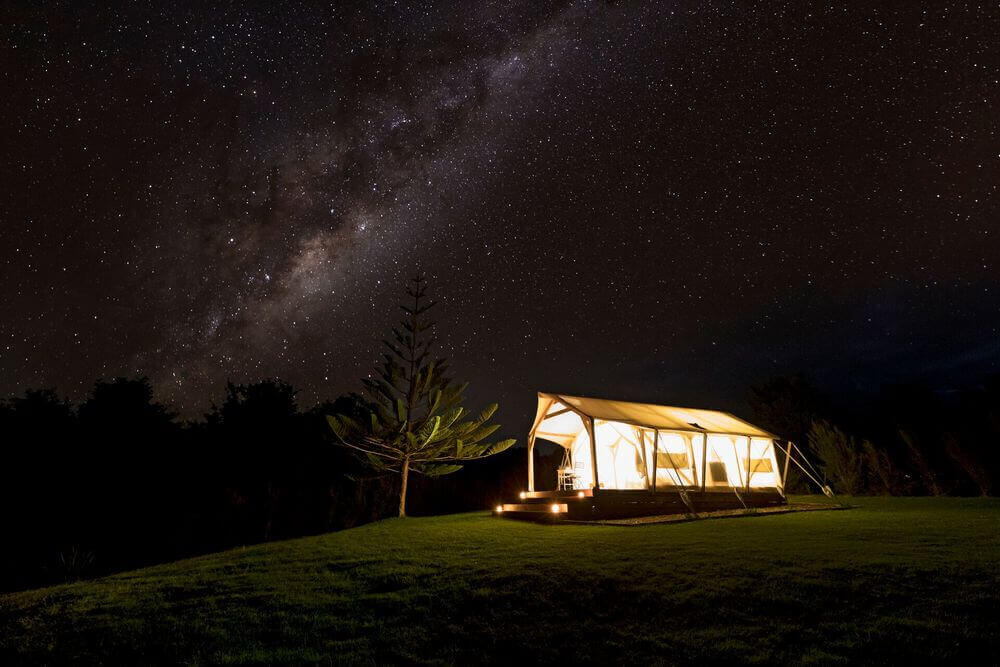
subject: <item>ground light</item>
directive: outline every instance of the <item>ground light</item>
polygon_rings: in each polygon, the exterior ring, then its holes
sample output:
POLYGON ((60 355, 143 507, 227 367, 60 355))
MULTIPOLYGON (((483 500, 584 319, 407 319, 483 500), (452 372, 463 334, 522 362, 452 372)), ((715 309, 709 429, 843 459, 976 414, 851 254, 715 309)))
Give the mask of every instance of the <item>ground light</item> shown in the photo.
POLYGON ((559 513, 560 511, 560 505, 556 503, 555 503, 551 505, 551 511, 554 513, 559 513))
POLYGON ((585 495, 584 491, 579 491, 577 494, 578 497, 581 498, 585 497, 585 495))
POLYGON ((526 492, 523 491, 519 493, 519 498, 523 500, 524 499, 526 498, 526 492))

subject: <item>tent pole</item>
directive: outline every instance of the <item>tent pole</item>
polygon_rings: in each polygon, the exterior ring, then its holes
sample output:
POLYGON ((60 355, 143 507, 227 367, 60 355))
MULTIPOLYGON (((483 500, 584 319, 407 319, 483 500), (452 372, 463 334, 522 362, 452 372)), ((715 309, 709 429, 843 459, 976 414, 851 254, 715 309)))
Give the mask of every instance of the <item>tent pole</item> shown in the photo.
POLYGON ((593 489, 596 492, 599 487, 599 482, 597 464, 595 425, 593 417, 587 417, 585 426, 586 425, 590 439, 591 460, 592 466, 593 489))
POLYGON ((528 435, 528 445, 527 449, 528 463, 528 492, 534 492, 534 471, 533 450, 536 438, 536 434, 541 424, 548 416, 548 412, 556 400, 552 397, 538 392, 538 410, 534 421, 528 435))
POLYGON ((703 438, 703 453, 701 467, 701 491, 703 494, 706 490, 706 479, 707 457, 707 452, 708 444, 707 437, 707 432, 703 430, 702 432, 703 438))
POLYGON ((746 482, 746 493, 749 494, 750 492, 751 458, 751 440, 750 436, 747 436, 748 441, 747 450, 746 482))
POLYGON ((654 429, 654 441, 652 473, 652 489, 655 494, 656 489, 658 448, 658 437, 659 429, 654 429))
MULTIPOLYGON (((790 440, 788 443, 788 447, 785 453, 786 455, 786 459, 784 463, 784 469, 782 477, 782 496, 786 495, 786 490, 787 478, 791 456, 791 450, 794 445, 790 440)), ((772 449, 774 446, 774 442, 772 439, 772 449)))
POLYGON ((699 481, 698 468, 693 448, 693 435, 687 432, 684 437, 685 437, 688 449, 689 459, 688 457, 689 465, 688 467, 692 477, 692 486, 696 487, 700 486, 699 481))
MULTIPOLYGON (((796 464, 802 472, 822 490, 825 496, 833 497, 832 492, 827 485, 825 485, 812 474, 799 462, 795 461, 796 464)), ((790 452, 792 443, 788 443, 790 444, 788 455, 790 459, 790 452)), ((809 463, 803 454, 802 456, 806 463, 809 463)), ((800 450, 799 450, 802 455, 801 448, 800 450)))
POLYGON ((535 443, 535 433, 530 434, 527 448, 528 466, 528 492, 534 492, 535 488, 534 479, 534 469, 533 450, 535 443))
POLYGON ((649 477, 649 458, 645 446, 645 431, 640 427, 635 427, 639 446, 641 453, 641 458, 643 466, 643 477, 646 484, 646 490, 650 490, 651 488, 649 477))

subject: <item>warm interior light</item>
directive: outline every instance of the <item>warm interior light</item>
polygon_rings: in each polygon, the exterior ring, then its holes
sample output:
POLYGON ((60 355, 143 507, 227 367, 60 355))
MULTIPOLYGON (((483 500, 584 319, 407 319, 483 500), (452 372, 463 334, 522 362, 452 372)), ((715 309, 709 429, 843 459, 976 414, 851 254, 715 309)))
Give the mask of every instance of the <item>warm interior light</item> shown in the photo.
POLYGON ((560 505, 555 503, 551 505, 551 512, 556 513, 560 512, 560 505))
POLYGON ((580 499, 581 498, 585 497, 585 492, 583 491, 578 491, 577 495, 580 499))
POLYGON ((497 507, 496 505, 496 512, 498 512, 499 513, 503 511, 503 507, 502 505, 498 505, 497 507))
POLYGON ((526 498, 526 492, 523 491, 519 493, 519 496, 522 500, 526 498))

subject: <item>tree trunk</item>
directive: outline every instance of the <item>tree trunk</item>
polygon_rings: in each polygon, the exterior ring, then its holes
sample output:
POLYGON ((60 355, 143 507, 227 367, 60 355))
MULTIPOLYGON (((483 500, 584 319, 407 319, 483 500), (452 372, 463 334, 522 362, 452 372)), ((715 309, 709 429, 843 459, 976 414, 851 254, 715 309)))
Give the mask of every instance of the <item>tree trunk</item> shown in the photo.
POLYGON ((405 457, 402 463, 401 474, 401 485, 398 517, 406 517, 405 507, 408 482, 409 462, 409 457, 405 457))

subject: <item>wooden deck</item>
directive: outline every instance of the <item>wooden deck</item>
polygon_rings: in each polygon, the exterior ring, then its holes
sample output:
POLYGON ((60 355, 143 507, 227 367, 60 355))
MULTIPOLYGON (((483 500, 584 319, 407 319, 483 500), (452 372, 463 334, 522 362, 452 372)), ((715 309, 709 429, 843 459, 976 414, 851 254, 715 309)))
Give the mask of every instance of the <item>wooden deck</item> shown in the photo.
POLYGON ((639 490, 602 490, 523 492, 518 500, 500 505, 493 512, 493 516, 551 522, 568 521, 589 521, 648 516, 679 515, 782 506, 787 504, 785 498, 775 489, 754 489, 747 493, 726 487, 703 492, 699 489, 659 491, 639 490))

